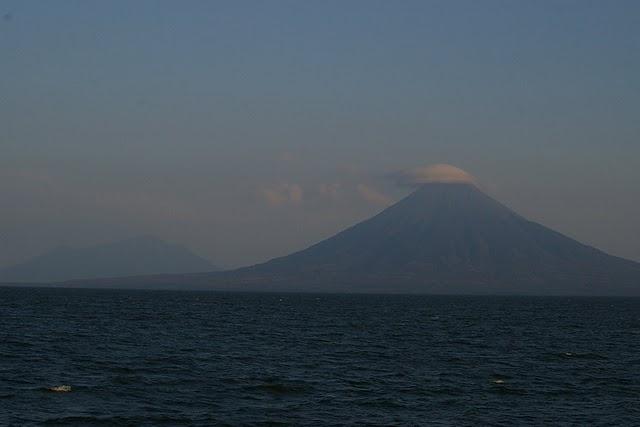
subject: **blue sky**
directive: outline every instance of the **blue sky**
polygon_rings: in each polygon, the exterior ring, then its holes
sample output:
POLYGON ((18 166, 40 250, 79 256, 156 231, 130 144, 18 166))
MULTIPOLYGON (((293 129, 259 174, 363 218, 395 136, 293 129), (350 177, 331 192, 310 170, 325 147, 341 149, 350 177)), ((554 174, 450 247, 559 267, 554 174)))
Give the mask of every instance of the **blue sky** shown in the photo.
POLYGON ((395 170, 437 163, 451 163, 475 175, 485 190, 526 216, 615 254, 640 260, 640 142, 640 3, 633 1, 273 1, 269 2, 155 1, 0 1, 0 125, 0 196, 4 201, 0 219, 0 267, 56 246, 90 244, 136 234, 152 234, 187 245, 216 262, 228 265, 252 263, 299 249, 372 214, 407 193, 384 178, 395 170))

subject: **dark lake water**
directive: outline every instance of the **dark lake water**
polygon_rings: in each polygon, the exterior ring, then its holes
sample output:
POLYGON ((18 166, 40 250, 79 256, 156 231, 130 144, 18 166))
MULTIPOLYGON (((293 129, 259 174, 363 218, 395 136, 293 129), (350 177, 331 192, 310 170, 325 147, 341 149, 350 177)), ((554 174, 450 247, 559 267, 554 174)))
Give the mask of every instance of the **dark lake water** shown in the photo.
POLYGON ((187 292, 0 288, 0 425, 341 425, 350 424, 373 425, 640 425, 640 299, 606 298, 573 298, 238 294, 187 292), (71 392, 51 392, 50 387, 69 385, 71 392))

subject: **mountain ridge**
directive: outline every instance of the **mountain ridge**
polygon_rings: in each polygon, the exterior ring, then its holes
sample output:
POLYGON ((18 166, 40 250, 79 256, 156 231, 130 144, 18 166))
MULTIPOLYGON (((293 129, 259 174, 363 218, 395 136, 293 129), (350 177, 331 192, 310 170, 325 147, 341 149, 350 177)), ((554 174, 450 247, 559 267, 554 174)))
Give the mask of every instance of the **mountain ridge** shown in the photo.
POLYGON ((215 268, 211 263, 182 246, 174 243, 169 243, 155 237, 143 235, 103 244, 79 248, 60 246, 25 261, 0 270, 0 280, 4 282, 47 282, 80 279, 91 279, 163 273, 186 273, 198 271, 214 270, 215 268))
POLYGON ((425 183, 405 198, 377 214, 303 250, 259 264, 225 272, 153 276, 64 284, 71 286, 119 286, 208 289, 246 291, 340 292, 475 294, 590 295, 640 295, 640 264, 632 261, 610 255, 527 219, 482 192, 472 183, 425 183))

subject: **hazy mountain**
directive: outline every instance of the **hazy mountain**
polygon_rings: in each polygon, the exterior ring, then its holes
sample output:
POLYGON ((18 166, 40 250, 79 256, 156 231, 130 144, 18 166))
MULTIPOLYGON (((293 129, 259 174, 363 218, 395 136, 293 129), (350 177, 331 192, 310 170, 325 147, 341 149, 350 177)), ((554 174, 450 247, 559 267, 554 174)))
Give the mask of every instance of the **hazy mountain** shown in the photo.
POLYGON ((103 286, 202 287, 206 288, 250 290, 451 293, 586 294, 640 294, 640 264, 606 254, 522 217, 478 190, 474 185, 465 183, 429 183, 421 186, 415 192, 377 215, 307 249, 259 265, 217 274, 177 275, 127 279, 119 281, 101 281, 94 284, 103 286))
POLYGON ((0 281, 9 282, 48 282, 92 278, 143 275, 167 273, 188 273, 202 271, 210 271, 215 269, 211 263, 182 246, 165 242, 156 238, 143 236, 106 244, 82 248, 73 248, 61 247, 22 263, 0 270, 0 281))

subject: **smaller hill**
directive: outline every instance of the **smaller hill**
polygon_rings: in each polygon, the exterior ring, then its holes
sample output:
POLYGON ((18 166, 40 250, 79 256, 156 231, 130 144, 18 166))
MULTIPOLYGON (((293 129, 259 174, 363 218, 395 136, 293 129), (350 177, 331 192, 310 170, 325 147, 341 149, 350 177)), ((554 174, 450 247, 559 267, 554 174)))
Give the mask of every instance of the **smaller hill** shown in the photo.
POLYGON ((77 248, 61 247, 18 264, 0 270, 0 282, 51 282, 80 279, 176 273, 190 273, 217 270, 209 261, 195 254, 184 246, 166 242, 150 236, 141 236, 128 239, 90 247, 77 248))

